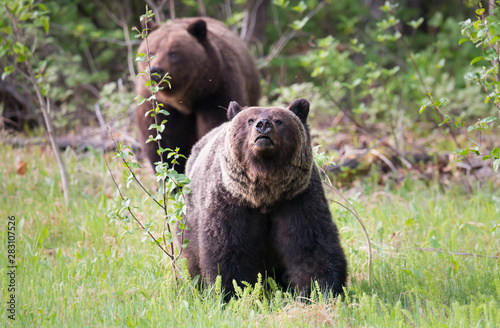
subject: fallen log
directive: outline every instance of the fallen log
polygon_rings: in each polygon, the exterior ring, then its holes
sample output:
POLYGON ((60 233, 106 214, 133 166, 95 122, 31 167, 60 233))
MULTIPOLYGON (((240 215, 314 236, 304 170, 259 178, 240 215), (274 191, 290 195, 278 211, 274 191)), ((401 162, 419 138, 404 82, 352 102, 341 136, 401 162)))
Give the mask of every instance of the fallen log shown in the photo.
MULTIPOLYGON (((116 149, 114 142, 110 137, 104 137, 97 135, 81 134, 83 135, 69 135, 56 137, 56 143, 60 150, 64 150, 68 148, 74 149, 76 151, 86 151, 91 148, 93 149, 105 151, 115 151, 116 149)), ((12 137, 8 136, 6 137, 2 137, 2 143, 11 145, 15 147, 24 147, 38 145, 49 145, 50 143, 49 139, 44 137, 29 137, 29 138, 17 136, 12 137)), ((116 142, 120 141, 124 144, 131 146, 135 154, 140 150, 140 144, 134 139, 128 136, 116 136, 116 142)))

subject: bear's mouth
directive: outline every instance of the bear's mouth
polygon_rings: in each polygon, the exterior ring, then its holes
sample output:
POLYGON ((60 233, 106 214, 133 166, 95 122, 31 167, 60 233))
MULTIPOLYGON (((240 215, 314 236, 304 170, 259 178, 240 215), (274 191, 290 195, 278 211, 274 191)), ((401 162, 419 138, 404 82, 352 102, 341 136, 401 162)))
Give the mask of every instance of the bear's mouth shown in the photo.
POLYGON ((258 136, 255 140, 256 143, 257 141, 262 139, 266 139, 270 141, 272 144, 272 139, 269 137, 265 135, 261 135, 263 136, 258 136))
POLYGON ((266 149, 270 149, 274 147, 274 143, 272 139, 270 137, 263 135, 261 135, 256 138, 254 142, 254 147, 257 149, 263 150, 266 149))
POLYGON ((257 137, 254 142, 255 144, 260 143, 273 145, 274 143, 270 137, 263 135, 258 137, 257 137))

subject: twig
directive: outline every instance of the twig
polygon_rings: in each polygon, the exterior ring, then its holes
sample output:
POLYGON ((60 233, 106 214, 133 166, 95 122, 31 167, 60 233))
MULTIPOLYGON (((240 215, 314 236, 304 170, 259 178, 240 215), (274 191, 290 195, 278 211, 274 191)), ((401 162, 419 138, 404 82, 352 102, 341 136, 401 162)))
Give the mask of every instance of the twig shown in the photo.
POLYGON ((438 248, 414 247, 401 247, 397 245, 385 243, 378 243, 374 242, 374 245, 391 247, 397 249, 403 249, 420 251, 427 252, 434 252, 447 253, 451 255, 469 256, 485 258, 499 259, 500 257, 500 256, 491 255, 477 254, 465 252, 448 251, 438 248))
MULTIPOLYGON (((126 160, 121 156, 119 157, 123 160, 122 161, 126 167, 130 172, 132 175, 134 179, 145 193, 159 206, 165 210, 166 206, 165 207, 159 203, 145 187, 137 177, 135 173, 131 168, 126 160)), ((112 135, 111 130, 112 129, 108 126, 110 137, 114 143, 115 149, 118 149, 118 145, 117 145, 116 141, 112 135)))
POLYGON ((226 18, 228 19, 232 16, 231 5, 230 0, 225 0, 224 2, 224 6, 226 14, 226 18))
POLYGON ((240 38, 247 44, 249 43, 254 32, 257 18, 257 13, 259 8, 262 4, 264 0, 258 0, 251 9, 250 13, 248 9, 246 12, 243 19, 243 27, 241 31, 240 38))
MULTIPOLYGON (((165 16, 163 15, 162 8, 166 2, 166 0, 163 0, 160 4, 156 4, 154 1, 150 0, 146 0, 146 3, 152 8, 155 13, 155 22, 158 24, 165 20, 165 16)), ((173 18, 172 16, 172 19, 176 18, 175 17, 175 13, 173 18)))
MULTIPOLYGON (((434 100, 427 88, 424 81, 419 69, 404 37, 404 35, 399 24, 395 26, 397 30, 401 35, 400 41, 401 40, 406 52, 407 53, 416 72, 420 83, 423 90, 426 94, 432 104, 436 109, 442 120, 444 119, 445 115, 441 110, 439 106, 434 105, 434 100)), ((445 123, 449 130, 453 141, 458 148, 462 148, 457 138, 455 130, 451 126, 447 121, 445 123)), ((473 190, 469 179, 465 179, 466 183, 467 183, 469 192, 473 190)), ((394 9, 391 13, 396 16, 394 9)), ((463 159, 468 162, 467 158, 463 159)))
POLYGON ((386 163, 393 172, 397 173, 397 169, 396 168, 390 160, 384 155, 375 149, 371 149, 371 153, 379 158, 385 163, 386 163))
POLYGON ((446 251, 442 249, 430 248, 414 248, 419 251, 434 252, 445 252, 452 255, 469 256, 498 259, 499 257, 500 256, 488 255, 476 254, 464 252, 460 252, 446 251))
POLYGON ((197 1, 199 16, 204 16, 202 17, 206 16, 206 10, 205 6, 203 2, 203 0, 197 0, 197 1))
POLYGON ((368 282, 371 286, 372 276, 372 259, 371 242, 366 228, 364 224, 353 205, 334 187, 330 179, 324 169, 320 168, 324 175, 327 183, 324 183, 343 199, 345 203, 349 205, 348 207, 338 201, 332 200, 331 201, 339 205, 350 212, 354 216, 355 216, 361 226, 368 248, 368 282))
POLYGON ((105 122, 103 118, 100 110, 100 106, 99 103, 96 102, 94 105, 94 109, 96 114, 96 116, 101 127, 102 128, 106 127, 105 126, 105 122))
POLYGON ((132 79, 136 77, 133 59, 133 53, 132 44, 130 37, 129 29, 125 15, 123 6, 120 5, 120 18, 116 17, 116 15, 105 5, 101 1, 97 1, 97 3, 103 10, 117 25, 121 27, 124 33, 125 40, 125 44, 127 48, 127 61, 128 65, 129 73, 132 79))
POLYGON ((120 10, 121 18, 122 25, 121 26, 124 33, 125 41, 126 39, 127 55, 127 61, 128 65, 129 73, 132 79, 136 76, 134 65, 133 54, 133 50, 132 45, 130 41, 130 36, 129 29, 125 15, 123 11, 124 6, 120 6, 120 10))
MULTIPOLYGON (((151 87, 154 85, 152 78, 152 72, 149 47, 148 36, 148 19, 144 19, 145 29, 145 36, 144 40, 146 44, 146 56, 147 60, 148 74, 151 87)), ((166 191, 166 179, 162 179, 162 190, 163 202, 164 206, 161 207, 164 209, 165 215, 163 235, 165 230, 165 223, 170 236, 171 236, 171 232, 170 225, 167 221, 168 208, 167 210, 168 199, 166 191)), ((153 111, 155 112, 154 117, 155 125, 158 126, 158 113, 156 113, 156 109, 159 105, 155 97, 152 102, 153 111)), ((165 163, 162 151, 159 151, 160 161, 162 164, 165 163)), ((158 149, 162 149, 160 139, 156 138, 155 137, 158 149)), ((171 248, 172 254, 174 254, 174 248, 173 243, 170 244, 171 248)), ((166 247, 166 238, 163 238, 165 245, 166 247)), ((159 133, 158 128, 156 128, 157 135, 159 133)), ((146 11, 148 10, 146 6, 146 11)))
POLYGON ((169 4, 169 7, 170 17, 172 20, 175 19, 175 5, 173 0, 168 0, 169 4))
MULTIPOLYGON (((58 165, 61 177, 63 190, 63 194, 66 206, 69 204, 69 191, 66 167, 56 142, 54 129, 52 119, 50 116, 50 100, 48 96, 44 99, 41 89, 37 82, 36 76, 30 63, 26 60, 24 63, 28 74, 22 73, 27 77, 34 89, 43 115, 49 137, 58 165)), ((4 7, 7 14, 12 22, 12 25, 15 31, 18 42, 25 43, 22 32, 19 30, 18 19, 12 13, 6 4, 4 7)), ((34 47, 32 50, 33 54, 35 53, 34 47)))
MULTIPOLYGON (((150 237, 154 240, 158 247, 172 260, 174 259, 173 254, 169 254, 162 246, 161 244, 143 224, 136 217, 129 206, 127 206, 127 210, 131 215, 134 219, 135 221, 144 231, 148 233, 150 237)), ((123 195, 119 186, 116 181, 107 161, 105 154, 103 152, 103 156, 105 163, 105 164, 111 176, 112 180, 116 187, 122 200, 125 201, 126 199, 123 195)), ((172 261, 173 264, 176 269, 175 263, 172 261)))
MULTIPOLYGON (((258 64, 258 68, 260 69, 268 65, 272 59, 279 55, 279 54, 290 40, 296 36, 299 31, 294 29, 289 33, 283 36, 273 45, 273 49, 269 55, 260 63, 258 64)), ((309 12, 303 20, 308 21, 326 5, 326 0, 322 0, 311 12, 309 12)))
MULTIPOLYGON (((343 112, 348 119, 359 129, 363 132, 372 136, 379 140, 376 144, 381 144, 387 137, 382 138, 378 136, 370 130, 361 125, 350 113, 346 113, 342 108, 341 104, 332 96, 327 85, 326 86, 326 82, 322 78, 321 82, 323 86, 323 90, 329 99, 337 106, 339 110, 343 112)), ((406 158, 404 154, 396 147, 393 147, 391 144, 387 143, 385 144, 391 149, 398 155, 400 160, 404 163, 407 168, 411 168, 412 166, 410 162, 406 158)), ((374 149, 375 145, 370 148, 374 149)))

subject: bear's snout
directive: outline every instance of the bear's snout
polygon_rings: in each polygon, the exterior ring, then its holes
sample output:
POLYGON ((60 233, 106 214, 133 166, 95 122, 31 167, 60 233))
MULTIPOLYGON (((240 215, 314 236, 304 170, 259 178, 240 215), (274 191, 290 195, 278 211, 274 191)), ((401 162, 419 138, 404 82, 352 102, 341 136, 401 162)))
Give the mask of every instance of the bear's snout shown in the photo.
POLYGON ((273 122, 269 119, 260 118, 254 125, 254 129, 252 133, 253 147, 259 154, 259 156, 264 156, 271 155, 279 144, 279 140, 276 128, 273 122))
POLYGON ((158 67, 153 67, 151 70, 151 77, 154 82, 159 83, 165 74, 164 70, 162 68, 158 67))
POLYGON ((259 119, 255 125, 255 128, 258 132, 262 134, 266 134, 272 130, 273 129, 273 125, 271 121, 267 119, 259 119))

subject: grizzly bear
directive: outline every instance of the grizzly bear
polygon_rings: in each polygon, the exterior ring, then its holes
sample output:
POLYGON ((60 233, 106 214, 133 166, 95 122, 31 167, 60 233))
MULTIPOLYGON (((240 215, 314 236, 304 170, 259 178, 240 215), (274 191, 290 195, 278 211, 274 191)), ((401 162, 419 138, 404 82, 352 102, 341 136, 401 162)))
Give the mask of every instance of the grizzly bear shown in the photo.
POLYGON ((255 283, 258 273, 274 276, 283 287, 296 287, 302 293, 307 292, 313 281, 317 281, 321 288, 329 288, 336 294, 341 293, 347 277, 347 262, 339 240, 339 234, 328 207, 318 170, 314 165, 309 130, 306 122, 309 111, 309 103, 304 99, 297 99, 287 109, 254 107, 241 108, 236 102, 231 102, 228 111, 228 122, 211 131, 195 145, 187 162, 186 173, 191 180, 185 219, 187 227, 184 237, 190 241, 183 252, 191 275, 200 275, 208 282, 214 282, 217 275, 221 275, 223 288, 229 292, 234 292, 232 281, 255 283))
MULTIPOLYGON (((171 114, 167 116, 158 115, 158 124, 166 119, 165 129, 161 134, 161 147, 173 149, 179 146, 181 154, 187 156, 195 142, 212 129, 227 120, 226 107, 230 101, 236 101, 246 105, 256 105, 260 96, 260 80, 258 70, 244 42, 221 22, 206 17, 194 18, 177 19, 159 26, 152 24, 147 44, 143 41, 137 52, 146 54, 148 46, 150 55, 156 56, 151 60, 151 73, 158 73, 151 76, 157 83, 167 72, 171 77, 171 89, 165 82, 160 86, 164 88, 156 94, 156 99, 171 114)), ((145 102, 136 108, 136 121, 139 132, 139 138, 143 145, 148 136, 157 133, 148 129, 155 121, 148 112, 152 107, 151 103, 145 102)), ((143 146, 145 154, 152 164, 160 160, 157 142, 149 142, 143 146)), ((145 85, 149 78, 149 74, 142 74, 136 83, 137 93, 146 98, 151 97, 151 91, 145 85)), ((146 62, 138 62, 139 72, 146 71, 148 66, 146 62)), ((184 172, 185 161, 181 159, 176 171, 184 172)))

